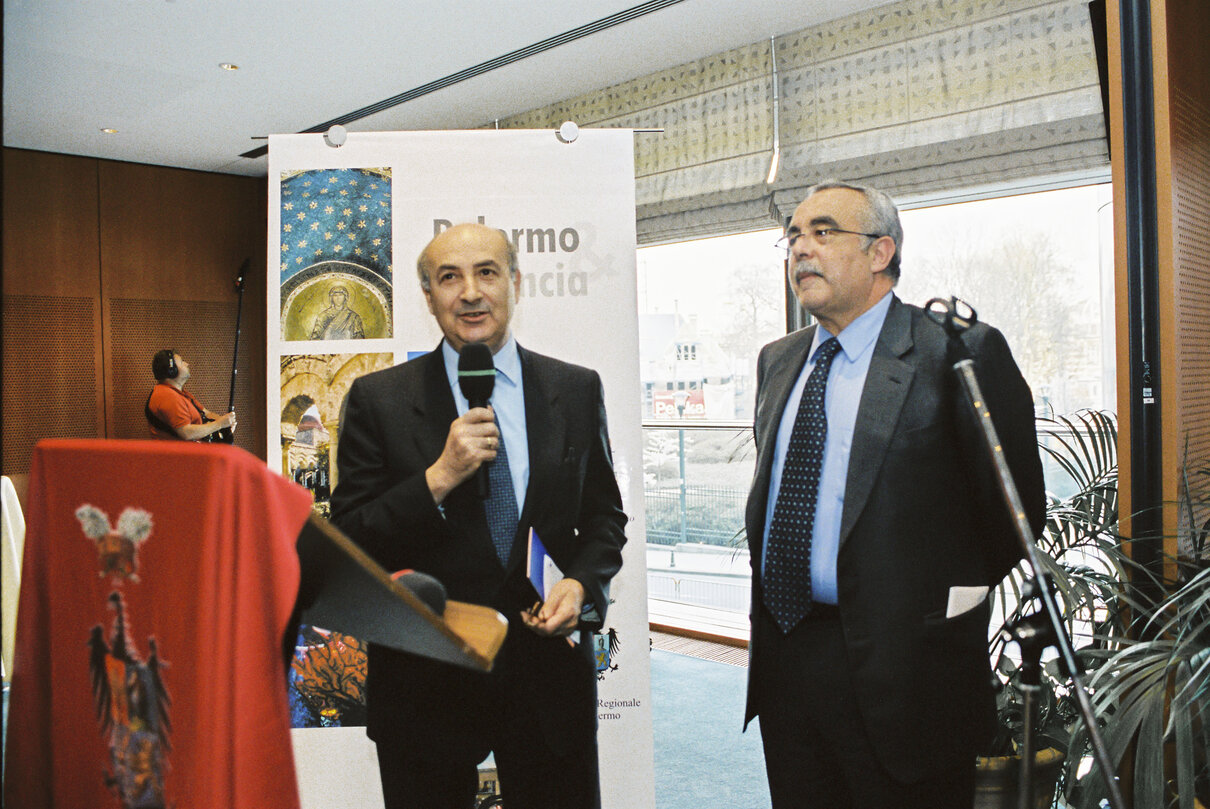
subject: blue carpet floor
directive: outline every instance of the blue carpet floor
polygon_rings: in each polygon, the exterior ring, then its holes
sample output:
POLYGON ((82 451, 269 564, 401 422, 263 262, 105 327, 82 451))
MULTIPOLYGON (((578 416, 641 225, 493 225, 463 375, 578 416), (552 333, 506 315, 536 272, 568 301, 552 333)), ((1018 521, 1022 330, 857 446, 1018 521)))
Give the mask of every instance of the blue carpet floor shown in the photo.
POLYGON ((654 741, 656 809, 768 809, 770 805, 757 719, 750 724, 746 734, 741 732, 748 669, 658 650, 651 651, 651 676, 654 741))
MULTIPOLYGON (((664 651, 651 651, 656 809, 769 809, 770 805, 757 719, 749 727, 748 732, 741 734, 747 669, 664 651)), ((3 712, 6 725, 8 692, 5 688, 3 712)))

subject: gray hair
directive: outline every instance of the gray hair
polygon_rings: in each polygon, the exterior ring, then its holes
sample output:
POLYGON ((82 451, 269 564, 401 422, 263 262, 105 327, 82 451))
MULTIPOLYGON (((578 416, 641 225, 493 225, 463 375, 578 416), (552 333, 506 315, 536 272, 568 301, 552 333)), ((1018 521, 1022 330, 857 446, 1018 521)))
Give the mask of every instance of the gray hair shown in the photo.
MULTIPOLYGON (((891 237, 895 245, 895 251, 885 271, 887 275, 892 281, 897 282, 900 276, 901 253, 903 241, 903 233, 897 207, 889 195, 877 189, 830 178, 810 187, 806 193, 807 198, 818 192, 831 189, 847 189, 861 193, 865 198, 867 205, 867 219, 860 225, 865 231, 891 237)), ((863 249, 867 249, 874 240, 867 238, 863 249)))
MULTIPOLYGON (((519 262, 517 249, 504 230, 496 228, 496 232, 500 234, 506 246, 508 270, 511 278, 515 278, 519 272, 519 262)), ((417 273, 422 290, 427 293, 432 288, 428 273, 427 260, 428 250, 432 240, 421 252, 417 260, 417 273)), ((480 224, 478 223, 459 223, 463 224, 480 224)), ((457 224, 450 227, 457 227, 457 224)))

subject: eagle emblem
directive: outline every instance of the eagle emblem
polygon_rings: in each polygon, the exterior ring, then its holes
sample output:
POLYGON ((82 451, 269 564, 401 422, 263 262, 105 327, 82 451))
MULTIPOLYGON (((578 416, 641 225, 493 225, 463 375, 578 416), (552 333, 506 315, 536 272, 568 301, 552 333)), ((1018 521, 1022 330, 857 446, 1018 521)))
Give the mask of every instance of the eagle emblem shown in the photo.
POLYGON ((613 656, 618 652, 620 645, 617 630, 611 627, 605 632, 597 632, 593 634, 595 664, 598 680, 603 680, 607 672, 618 670, 618 665, 612 663, 613 656))
MULTIPOLYGON (((168 767, 171 700, 161 673, 168 665, 161 659, 155 636, 147 637, 149 654, 145 661, 132 639, 122 592, 116 588, 107 598, 107 605, 115 615, 108 639, 101 622, 92 627, 88 638, 90 681, 96 718, 109 747, 109 767, 104 776, 106 786, 119 800, 123 809, 167 809, 164 775, 168 767)), ((139 508, 124 509, 115 528, 111 527, 107 513, 87 503, 74 512, 86 536, 97 546, 100 577, 109 576, 115 588, 139 582, 137 549, 149 537, 152 527, 151 514, 139 508)))
POLYGON ((120 800, 123 809, 161 809, 165 808, 164 778, 171 726, 169 711, 171 701, 160 673, 166 664, 160 659, 155 637, 148 637, 149 656, 145 663, 129 637, 121 593, 113 592, 108 599, 110 607, 116 612, 112 633, 107 643, 102 625, 94 625, 89 638, 91 683, 96 717, 109 744, 111 769, 105 776, 106 784, 120 800))
POLYGON ((142 509, 126 508, 119 518, 116 529, 111 528, 108 515, 94 506, 86 504, 79 507, 75 512, 85 535, 96 544, 101 577, 111 576, 115 587, 128 580, 136 583, 140 580, 138 574, 137 548, 149 536, 152 526, 151 515, 142 509))

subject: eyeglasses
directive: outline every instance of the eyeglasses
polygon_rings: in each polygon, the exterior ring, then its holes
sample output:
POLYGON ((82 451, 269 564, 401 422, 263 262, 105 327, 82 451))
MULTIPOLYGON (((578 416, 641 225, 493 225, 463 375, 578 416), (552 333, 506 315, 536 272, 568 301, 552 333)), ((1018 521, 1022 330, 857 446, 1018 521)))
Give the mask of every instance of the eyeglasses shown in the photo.
POLYGON ((881 238, 882 234, 867 233, 843 229, 835 227, 814 227, 802 232, 784 236, 776 242, 774 246, 785 253, 787 257, 798 239, 809 234, 819 245, 826 245, 838 234, 846 234, 857 235, 872 239, 881 238))

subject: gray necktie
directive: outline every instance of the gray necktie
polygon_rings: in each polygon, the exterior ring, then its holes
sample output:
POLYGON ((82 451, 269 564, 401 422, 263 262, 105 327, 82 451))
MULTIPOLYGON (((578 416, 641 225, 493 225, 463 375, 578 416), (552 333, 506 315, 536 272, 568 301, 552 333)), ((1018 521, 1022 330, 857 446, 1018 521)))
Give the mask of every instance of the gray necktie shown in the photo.
POLYGON ((507 567, 510 552, 516 532, 519 519, 519 512, 508 461, 505 441, 501 431, 496 460, 488 465, 489 496, 485 503, 485 510, 490 533, 498 556, 502 564, 507 567))
POLYGON ((821 468, 827 430, 824 396, 830 366, 841 345, 834 336, 823 343, 816 351, 816 363, 805 384, 792 430, 770 528, 762 584, 764 602, 784 633, 788 633, 811 609, 810 549, 821 468))

